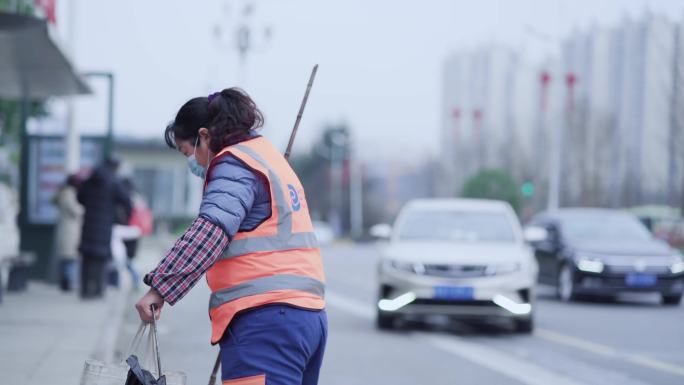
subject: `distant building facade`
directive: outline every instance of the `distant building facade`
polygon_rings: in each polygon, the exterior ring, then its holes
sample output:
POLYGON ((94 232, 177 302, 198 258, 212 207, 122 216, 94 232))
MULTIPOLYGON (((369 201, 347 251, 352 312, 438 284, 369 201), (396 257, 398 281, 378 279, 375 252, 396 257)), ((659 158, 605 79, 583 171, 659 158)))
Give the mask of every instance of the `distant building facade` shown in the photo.
POLYGON ((124 169, 132 178, 137 190, 147 201, 156 218, 163 220, 181 220, 195 217, 199 211, 199 206, 201 201, 203 184, 201 179, 193 175, 189 171, 186 158, 178 152, 169 149, 161 140, 119 139, 116 146, 116 152, 124 162, 124 169))
POLYGON ((616 28, 602 29, 598 28, 571 36, 563 44, 563 73, 577 73, 575 100, 576 109, 566 136, 577 156, 565 168, 569 176, 566 201, 615 206, 629 206, 644 203, 671 203, 672 198, 681 194, 681 167, 671 167, 682 164, 682 150, 669 145, 675 134, 671 115, 678 107, 673 102, 675 87, 682 87, 681 81, 675 79, 674 72, 682 56, 681 49, 677 55, 675 43, 678 24, 665 17, 646 14, 642 20, 625 20, 616 28))
POLYGON ((442 143, 444 183, 439 189, 440 195, 451 196, 459 192, 465 180, 481 169, 492 168, 501 168, 521 178, 527 177, 526 165, 533 161, 532 141, 535 125, 535 102, 538 98, 534 83, 535 71, 515 51, 499 46, 492 46, 479 49, 454 53, 447 58, 443 71, 442 143))
POLYGON ((450 182, 449 189, 458 191, 465 179, 483 168, 497 168, 505 170, 520 182, 531 180, 537 183, 536 208, 542 208, 546 197, 551 147, 557 133, 562 135, 561 205, 626 206, 649 203, 678 205, 682 198, 684 158, 684 97, 684 48, 683 19, 674 21, 662 16, 647 14, 639 20, 625 19, 619 25, 609 28, 595 27, 588 30, 575 32, 561 42, 560 56, 541 64, 531 65, 513 51, 502 47, 489 47, 454 54, 446 59, 444 68, 442 134, 443 172, 450 182), (571 86, 568 82, 568 74, 574 78, 571 86))

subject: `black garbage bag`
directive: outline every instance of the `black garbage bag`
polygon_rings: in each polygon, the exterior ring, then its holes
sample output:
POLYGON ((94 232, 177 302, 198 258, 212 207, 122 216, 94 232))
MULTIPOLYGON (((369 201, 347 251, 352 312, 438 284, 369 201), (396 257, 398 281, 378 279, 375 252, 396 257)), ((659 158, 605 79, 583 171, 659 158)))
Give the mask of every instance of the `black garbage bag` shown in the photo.
POLYGON ((149 371, 142 369, 138 360, 137 356, 131 354, 126 361, 130 368, 126 380, 125 385, 166 385, 166 379, 164 375, 160 375, 159 379, 155 379, 153 375, 149 371))

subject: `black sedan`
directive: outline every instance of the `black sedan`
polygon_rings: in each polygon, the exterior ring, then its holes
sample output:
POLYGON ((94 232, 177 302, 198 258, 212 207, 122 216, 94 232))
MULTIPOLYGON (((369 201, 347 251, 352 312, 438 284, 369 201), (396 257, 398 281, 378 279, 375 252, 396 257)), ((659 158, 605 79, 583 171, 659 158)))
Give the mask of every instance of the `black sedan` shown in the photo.
POLYGON ((680 253, 663 242, 653 237, 635 216, 621 211, 604 209, 560 209, 539 214, 530 221, 526 229, 526 237, 534 249, 539 266, 539 282, 556 286, 558 297, 564 301, 570 301, 584 295, 611 297, 621 292, 656 292, 662 294, 663 304, 676 305, 680 303, 684 289, 684 261, 680 253))

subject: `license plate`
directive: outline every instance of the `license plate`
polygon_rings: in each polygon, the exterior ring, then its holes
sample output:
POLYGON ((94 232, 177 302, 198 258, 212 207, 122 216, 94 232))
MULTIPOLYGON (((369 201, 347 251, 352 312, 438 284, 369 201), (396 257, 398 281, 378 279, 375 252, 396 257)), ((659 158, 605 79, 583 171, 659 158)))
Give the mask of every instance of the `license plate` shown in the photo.
POLYGON ((632 273, 634 274, 629 274, 625 277, 625 281, 627 286, 638 287, 644 287, 655 286, 657 282, 657 276, 652 274, 632 273))
POLYGON ((474 296, 474 291, 473 287, 461 286, 438 286, 434 288, 434 299, 451 300, 473 300, 474 296))

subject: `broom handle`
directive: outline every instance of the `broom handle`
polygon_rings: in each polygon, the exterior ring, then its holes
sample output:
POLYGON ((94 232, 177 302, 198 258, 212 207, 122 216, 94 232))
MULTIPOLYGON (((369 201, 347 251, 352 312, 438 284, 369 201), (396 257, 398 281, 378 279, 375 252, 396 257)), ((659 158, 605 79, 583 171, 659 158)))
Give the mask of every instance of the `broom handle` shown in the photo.
POLYGON ((306 89, 296 120, 284 155, 285 159, 289 159, 292 148, 297 132, 308 98, 311 89, 318 69, 318 63, 313 68, 306 89))
POLYGON ((220 366, 220 352, 219 350, 213 369, 211 376, 210 375, 209 385, 215 385, 218 371, 220 366))

